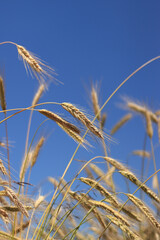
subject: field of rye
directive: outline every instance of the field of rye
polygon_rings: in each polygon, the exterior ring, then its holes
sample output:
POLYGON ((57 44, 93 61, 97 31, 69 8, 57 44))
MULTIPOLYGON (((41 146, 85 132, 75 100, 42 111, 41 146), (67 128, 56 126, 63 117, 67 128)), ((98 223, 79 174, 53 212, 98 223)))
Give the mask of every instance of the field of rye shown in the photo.
MULTIPOLYGON (((10 44, 17 49, 19 56, 24 63, 26 70, 34 76, 39 82, 39 87, 29 107, 23 108, 7 109, 7 104, 5 94, 4 77, 0 75, 0 91, 1 119, 0 123, 4 125, 5 131, 4 142, 0 141, 0 146, 5 149, 5 157, 0 159, 1 182, 0 199, 0 216, 1 220, 0 239, 25 240, 23 239, 48 240, 56 239, 81 240, 93 240, 97 239, 106 240, 136 239, 153 240, 160 240, 160 225, 159 221, 160 213, 160 191, 158 177, 160 169, 157 168, 157 160, 155 156, 155 147, 160 147, 160 109, 155 112, 148 108, 147 105, 125 98, 123 103, 127 112, 122 119, 114 121, 118 123, 113 127, 108 136, 105 131, 106 115, 103 111, 108 102, 112 100, 112 96, 134 75, 143 68, 152 62, 160 58, 160 56, 152 59, 141 66, 130 75, 119 85, 102 106, 100 106, 97 88, 93 83, 90 90, 90 95, 92 102, 94 117, 92 118, 84 111, 73 103, 65 102, 46 102, 40 103, 40 99, 43 93, 48 87, 48 80, 57 81, 55 71, 47 65, 24 47, 15 43, 9 41, 0 43, 0 45, 5 45, 10 44), (34 111, 38 111, 44 117, 44 121, 48 119, 55 122, 59 128, 67 134, 67 136, 77 142, 77 146, 71 158, 66 165, 65 171, 59 180, 50 176, 48 180, 54 187, 54 191, 50 199, 46 196, 39 194, 37 198, 32 198, 29 193, 30 181, 31 172, 42 150, 46 137, 42 135, 35 144, 35 137, 38 132, 32 133, 33 137, 31 143, 29 140, 32 118, 34 111), (135 149, 130 153, 141 160, 141 176, 137 176, 135 171, 128 166, 123 164, 123 159, 114 159, 108 150, 107 141, 115 141, 114 134, 118 131, 125 131, 125 124, 131 120, 135 114, 142 118, 145 128, 144 149, 135 149), (26 137, 24 157, 20 168, 18 181, 14 179, 10 159, 10 148, 8 128, 8 118, 12 123, 12 117, 27 110, 29 115, 28 128, 26 137), (101 144, 103 148, 102 156, 96 156, 88 161, 83 161, 80 169, 67 183, 65 176, 75 157, 80 146, 85 151, 90 149, 94 150, 91 145, 88 133, 98 142, 97 147, 101 144), (50 104, 59 105, 60 109, 70 116, 71 121, 68 121, 67 117, 61 117, 61 112, 58 114, 47 109, 50 104), (118 181, 123 180, 126 185, 125 190, 119 191, 117 179, 113 175, 118 174, 118 181), (107 171, 99 167, 97 163, 99 160, 105 163, 107 171), (149 163, 154 167, 154 172, 151 176, 147 168, 149 163), (152 180, 152 187, 148 187, 148 180, 152 180), (157 141, 152 141, 156 130, 157 141), (149 147, 145 145, 147 138, 150 143, 149 147), (132 184, 135 190, 133 191, 132 184)), ((36 126, 38 131, 40 126, 36 126)))

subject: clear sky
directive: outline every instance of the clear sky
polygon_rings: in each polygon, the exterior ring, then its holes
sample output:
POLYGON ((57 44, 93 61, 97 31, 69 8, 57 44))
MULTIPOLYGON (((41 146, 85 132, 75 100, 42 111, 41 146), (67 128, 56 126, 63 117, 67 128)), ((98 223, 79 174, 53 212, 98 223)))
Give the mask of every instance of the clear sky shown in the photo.
MULTIPOLYGON (((160 4, 158 0, 152 1, 140 0, 131 1, 125 0, 121 1, 97 0, 83 0, 79 1, 71 0, 19 1, 21 0, 11 1, 0 1, 0 41, 12 41, 24 46, 48 63, 58 74, 57 78, 65 84, 50 84, 49 90, 43 95, 41 101, 70 102, 82 107, 92 114, 92 110, 89 97, 91 82, 100 82, 100 103, 102 104, 121 82, 138 67, 150 59, 160 54, 160 4)), ((128 96, 148 104, 154 110, 160 109, 160 61, 156 61, 139 72, 124 85, 106 106, 104 110, 107 114, 106 132, 110 130, 113 126, 126 112, 118 106, 122 102, 121 96, 128 96)), ((57 177, 61 176, 76 147, 76 143, 71 139, 52 121, 48 121, 41 129, 38 136, 45 134, 48 138, 31 175, 31 183, 36 184, 48 176, 57 177)), ((19 61, 16 48, 12 45, 1 45, 0 50, 0 67, 5 73, 7 108, 23 107, 30 106, 33 97, 38 87, 38 81, 26 74, 23 63, 19 61)), ((128 154, 133 150, 142 148, 144 136, 144 121, 136 115, 133 120, 116 134, 115 138, 118 143, 110 145, 111 156, 125 162, 128 154)), ((28 111, 8 120, 9 138, 11 145, 11 165, 17 171, 12 173, 17 181, 18 174, 24 152, 27 127, 29 116, 28 111)), ((75 158, 83 160, 88 160, 94 156, 104 154, 100 142, 95 142, 90 138, 91 144, 95 146, 87 151, 81 148, 75 158)), ((31 140, 38 126, 45 118, 38 113, 34 113, 30 136, 31 140)), ((67 175, 68 180, 72 177, 80 167, 79 163, 74 161, 67 175)), ((65 116, 66 112, 59 107, 48 105, 47 109, 60 113, 65 116)), ((134 168, 139 168, 139 159, 131 158, 130 165, 134 168)), ((4 136, 4 124, 0 128, 2 139, 4 136)), ((155 132, 155 141, 157 141, 157 136, 155 132)), ((140 170, 135 170, 138 175, 140 170)))

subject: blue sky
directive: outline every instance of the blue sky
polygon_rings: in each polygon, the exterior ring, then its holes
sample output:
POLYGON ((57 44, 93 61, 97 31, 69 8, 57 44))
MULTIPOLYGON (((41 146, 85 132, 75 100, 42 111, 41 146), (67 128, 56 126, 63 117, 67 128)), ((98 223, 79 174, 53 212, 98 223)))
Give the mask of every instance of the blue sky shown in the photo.
MULTIPOLYGON (((49 90, 43 96, 41 101, 70 102, 85 108, 89 113, 93 115, 89 98, 91 82, 100 82, 100 103, 103 104, 107 98, 123 80, 137 68, 150 59, 160 54, 160 1, 109 1, 103 0, 81 1, 65 0, 57 1, 53 0, 39 1, 17 1, 1 1, 0 7, 1 11, 0 17, 1 41, 12 41, 21 45, 33 52, 55 69, 58 75, 58 79, 65 84, 50 84, 49 90)), ((160 109, 160 62, 156 61, 139 72, 123 86, 107 105, 104 110, 108 116, 106 126, 108 132, 113 126, 126 112, 118 106, 122 102, 121 96, 128 96, 148 104, 154 110, 160 109)), ((36 184, 48 176, 56 177, 61 176, 77 145, 53 122, 49 121, 40 129, 39 136, 44 133, 48 138, 46 143, 31 176, 32 183, 36 184)), ((38 81, 26 74, 23 64, 19 61, 16 48, 12 45, 1 45, 0 50, 0 65, 5 74, 6 96, 8 108, 23 107, 29 106, 38 87, 38 81)), ((144 136, 144 123, 140 117, 136 117, 114 136, 118 144, 111 144, 110 148, 112 157, 125 161, 128 154, 133 150, 142 148, 144 136)), ((9 137, 12 146, 11 151, 11 165, 18 172, 23 157, 29 112, 25 112, 13 118, 8 121, 9 137)), ((76 159, 88 160, 94 156, 104 154, 100 143, 94 141, 90 138, 93 148, 88 151, 81 148, 76 155, 76 159)), ((34 113, 31 129, 30 141, 38 126, 45 118, 38 113, 34 113)), ((79 163, 74 161, 67 175, 68 180, 72 177, 80 167, 79 163)), ((67 114, 58 106, 46 106, 46 108, 61 114, 67 114)), ((139 168, 139 159, 132 158, 130 164, 132 168, 139 168)), ((18 179, 18 173, 13 172, 14 177, 18 179)), ((155 142, 158 141, 155 128, 155 142)), ((0 131, 4 134, 4 124, 0 131)))

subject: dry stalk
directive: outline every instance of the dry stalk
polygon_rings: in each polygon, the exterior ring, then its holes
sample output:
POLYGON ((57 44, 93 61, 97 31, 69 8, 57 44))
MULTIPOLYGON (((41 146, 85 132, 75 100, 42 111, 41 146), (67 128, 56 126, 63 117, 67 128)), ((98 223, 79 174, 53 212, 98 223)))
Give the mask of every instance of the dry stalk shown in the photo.
POLYGON ((131 113, 130 113, 126 115, 112 128, 111 133, 111 135, 115 134, 125 123, 131 119, 132 115, 131 113))
POLYGON ((156 226, 156 230, 157 228, 159 232, 160 230, 160 225, 154 217, 151 212, 145 205, 142 201, 133 195, 131 194, 127 194, 127 195, 132 202, 136 205, 147 218, 151 223, 155 228, 156 226))
POLYGON ((67 111, 74 117, 84 124, 92 133, 99 137, 103 139, 103 136, 99 129, 95 126, 93 124, 86 116, 86 115, 73 105, 71 103, 67 103, 63 102, 65 103, 61 103, 61 106, 67 111))
MULTIPOLYGON (((5 92, 4 81, 1 75, 0 77, 0 99, 1 107, 4 112, 5 117, 6 119, 6 114, 5 110, 7 109, 6 103, 5 92)), ((10 167, 10 162, 9 149, 8 134, 7 121, 5 121, 5 126, 6 136, 7 146, 7 150, 8 166, 9 179, 9 183, 11 186, 11 182, 10 167)))
POLYGON ((66 129, 72 130, 70 131, 77 133, 75 134, 80 134, 80 130, 74 125, 62 118, 58 115, 52 112, 45 109, 38 110, 40 113, 44 115, 50 119, 54 121, 58 124, 59 124, 65 128, 66 129))

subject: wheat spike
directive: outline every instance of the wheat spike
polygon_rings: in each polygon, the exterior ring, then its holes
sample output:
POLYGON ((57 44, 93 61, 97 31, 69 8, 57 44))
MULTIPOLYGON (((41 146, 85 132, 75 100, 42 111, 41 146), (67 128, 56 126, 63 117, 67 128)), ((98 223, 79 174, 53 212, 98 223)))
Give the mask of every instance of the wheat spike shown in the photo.
POLYGON ((40 84, 40 85, 34 97, 32 102, 32 106, 36 105, 37 104, 45 89, 45 85, 44 84, 40 84))
POLYGON ((152 138, 153 134, 153 130, 151 118, 150 114, 146 109, 145 117, 146 115, 146 130, 149 137, 152 138))
POLYGON ((127 195, 132 202, 144 213, 147 218, 151 223, 154 227, 155 226, 160 232, 160 225, 154 217, 151 212, 145 205, 142 201, 133 195, 131 194, 127 194, 127 195))
POLYGON ((101 119, 100 123, 101 127, 102 131, 103 130, 106 122, 107 116, 107 114, 105 113, 103 113, 101 119))
POLYGON ((94 111, 95 115, 96 117, 97 115, 97 119, 100 120, 101 116, 100 115, 100 109, 98 100, 98 96, 96 88, 93 86, 92 85, 91 92, 91 97, 94 111))
POLYGON ((93 206, 99 207, 104 209, 111 214, 121 221, 124 225, 129 226, 130 226, 130 225, 126 219, 124 219, 124 218, 120 213, 116 211, 111 207, 107 205, 107 204, 103 202, 90 199, 87 201, 93 206))
POLYGON ((15 235, 16 234, 21 232, 29 226, 30 220, 29 220, 25 222, 21 225, 16 227, 14 233, 15 231, 15 235))
POLYGON ((124 176, 127 178, 139 187, 153 199, 159 203, 160 203, 160 200, 158 196, 149 188, 144 184, 142 184, 142 182, 130 171, 121 163, 114 159, 108 157, 104 157, 105 160, 106 158, 106 162, 107 161, 116 168, 120 170, 119 172, 124 176))
MULTIPOLYGON (((15 206, 10 206, 6 205, 1 207, 0 208, 0 209, 7 210, 5 211, 12 212, 18 212, 21 210, 19 208, 15 206)), ((24 206, 26 210, 32 210, 33 208, 34 207, 28 206, 24 206)))
POLYGON ((59 126, 60 127, 72 138, 75 142, 80 143, 81 143, 82 146, 85 147, 85 145, 89 145, 89 143, 78 134, 70 129, 59 123, 57 123, 59 126))
POLYGON ((99 183, 92 179, 81 177, 80 180, 86 184, 92 187, 93 187, 99 191, 102 195, 106 197, 106 199, 109 199, 112 205, 116 207, 120 206, 119 205, 117 201, 104 187, 99 183))
POLYGON ((110 178, 115 170, 115 168, 113 167, 106 173, 103 172, 98 166, 94 164, 90 164, 90 168, 96 173, 98 177, 103 177, 103 181, 110 187, 112 187, 112 185, 110 181, 110 178))
POLYGON ((46 88, 45 78, 53 78, 52 76, 53 72, 55 74, 54 70, 42 62, 41 60, 34 56, 35 55, 22 46, 17 44, 15 44, 17 48, 19 56, 23 59, 24 64, 27 71, 27 67, 28 65, 31 69, 33 73, 37 79, 39 81, 45 85, 46 88))
POLYGON ((44 143, 45 139, 43 136, 42 136, 35 147, 31 152, 31 160, 30 158, 31 163, 30 161, 31 168, 34 166, 37 160, 37 158, 39 154, 40 150, 42 147, 44 143))
MULTIPOLYGON (((69 191, 69 193, 71 196, 71 197, 80 202, 80 203, 87 211, 90 210, 92 206, 91 205, 88 200, 89 200, 89 197, 84 194, 79 195, 76 193, 72 191, 69 191)), ((99 222, 105 229, 106 225, 101 215, 98 210, 94 208, 93 210, 92 208, 92 211, 99 222)))
POLYGON ((25 208, 16 195, 13 191, 14 190, 12 190, 8 187, 4 187, 7 195, 10 199, 19 209, 26 217, 29 217, 28 213, 25 208))
POLYGON ((8 175, 8 174, 4 165, 3 164, 2 160, 0 158, 0 170, 4 175, 8 175))
POLYGON ((41 203, 45 200, 45 196, 41 195, 37 198, 37 199, 34 204, 36 210, 38 208, 41 203))
POLYGON ((158 189, 158 184, 159 186, 158 182, 158 178, 157 175, 154 175, 152 181, 152 185, 153 189, 159 190, 158 189))
POLYGON ((9 222, 9 218, 8 214, 6 210, 0 208, 0 216, 6 223, 9 222))
POLYGON ((42 110, 38 110, 39 112, 49 118, 54 121, 58 124, 59 124, 65 128, 71 130, 71 131, 77 133, 75 134, 80 134, 80 130, 74 125, 62 118, 58 115, 52 112, 45 109, 40 109, 42 110))
POLYGON ((107 214, 107 218, 108 218, 117 226, 125 233, 126 233, 130 240, 143 240, 142 238, 135 233, 133 232, 125 225, 115 217, 111 215, 108 216, 107 214))
POLYGON ((6 106, 5 93, 4 82, 2 76, 0 76, 0 99, 2 111, 3 109, 5 111, 6 110, 6 106))
POLYGON ((67 111, 74 117, 78 119, 81 122, 94 134, 99 137, 103 139, 103 136, 99 129, 95 126, 93 124, 85 115, 84 113, 80 111, 80 110, 70 103, 64 103, 66 102, 62 103, 61 102, 61 106, 67 111))
POLYGON ((136 112, 140 113, 145 116, 146 114, 146 109, 149 113, 152 121, 156 123, 158 122, 158 119, 155 113, 154 113, 149 110, 144 106, 142 106, 133 102, 129 101, 127 101, 127 106, 132 110, 136 112))
POLYGON ((115 134, 125 123, 131 119, 132 115, 131 113, 130 113, 126 115, 112 128, 111 133, 111 135, 115 134))
POLYGON ((141 157, 150 158, 151 156, 152 155, 148 152, 143 150, 136 150, 131 153, 134 155, 136 155, 141 157))
POLYGON ((123 176, 127 178, 132 182, 139 187, 141 187, 142 190, 153 199, 157 202, 160 203, 160 200, 158 196, 148 187, 144 184, 142 184, 142 183, 132 172, 124 170, 120 170, 122 171, 119 171, 123 176))

